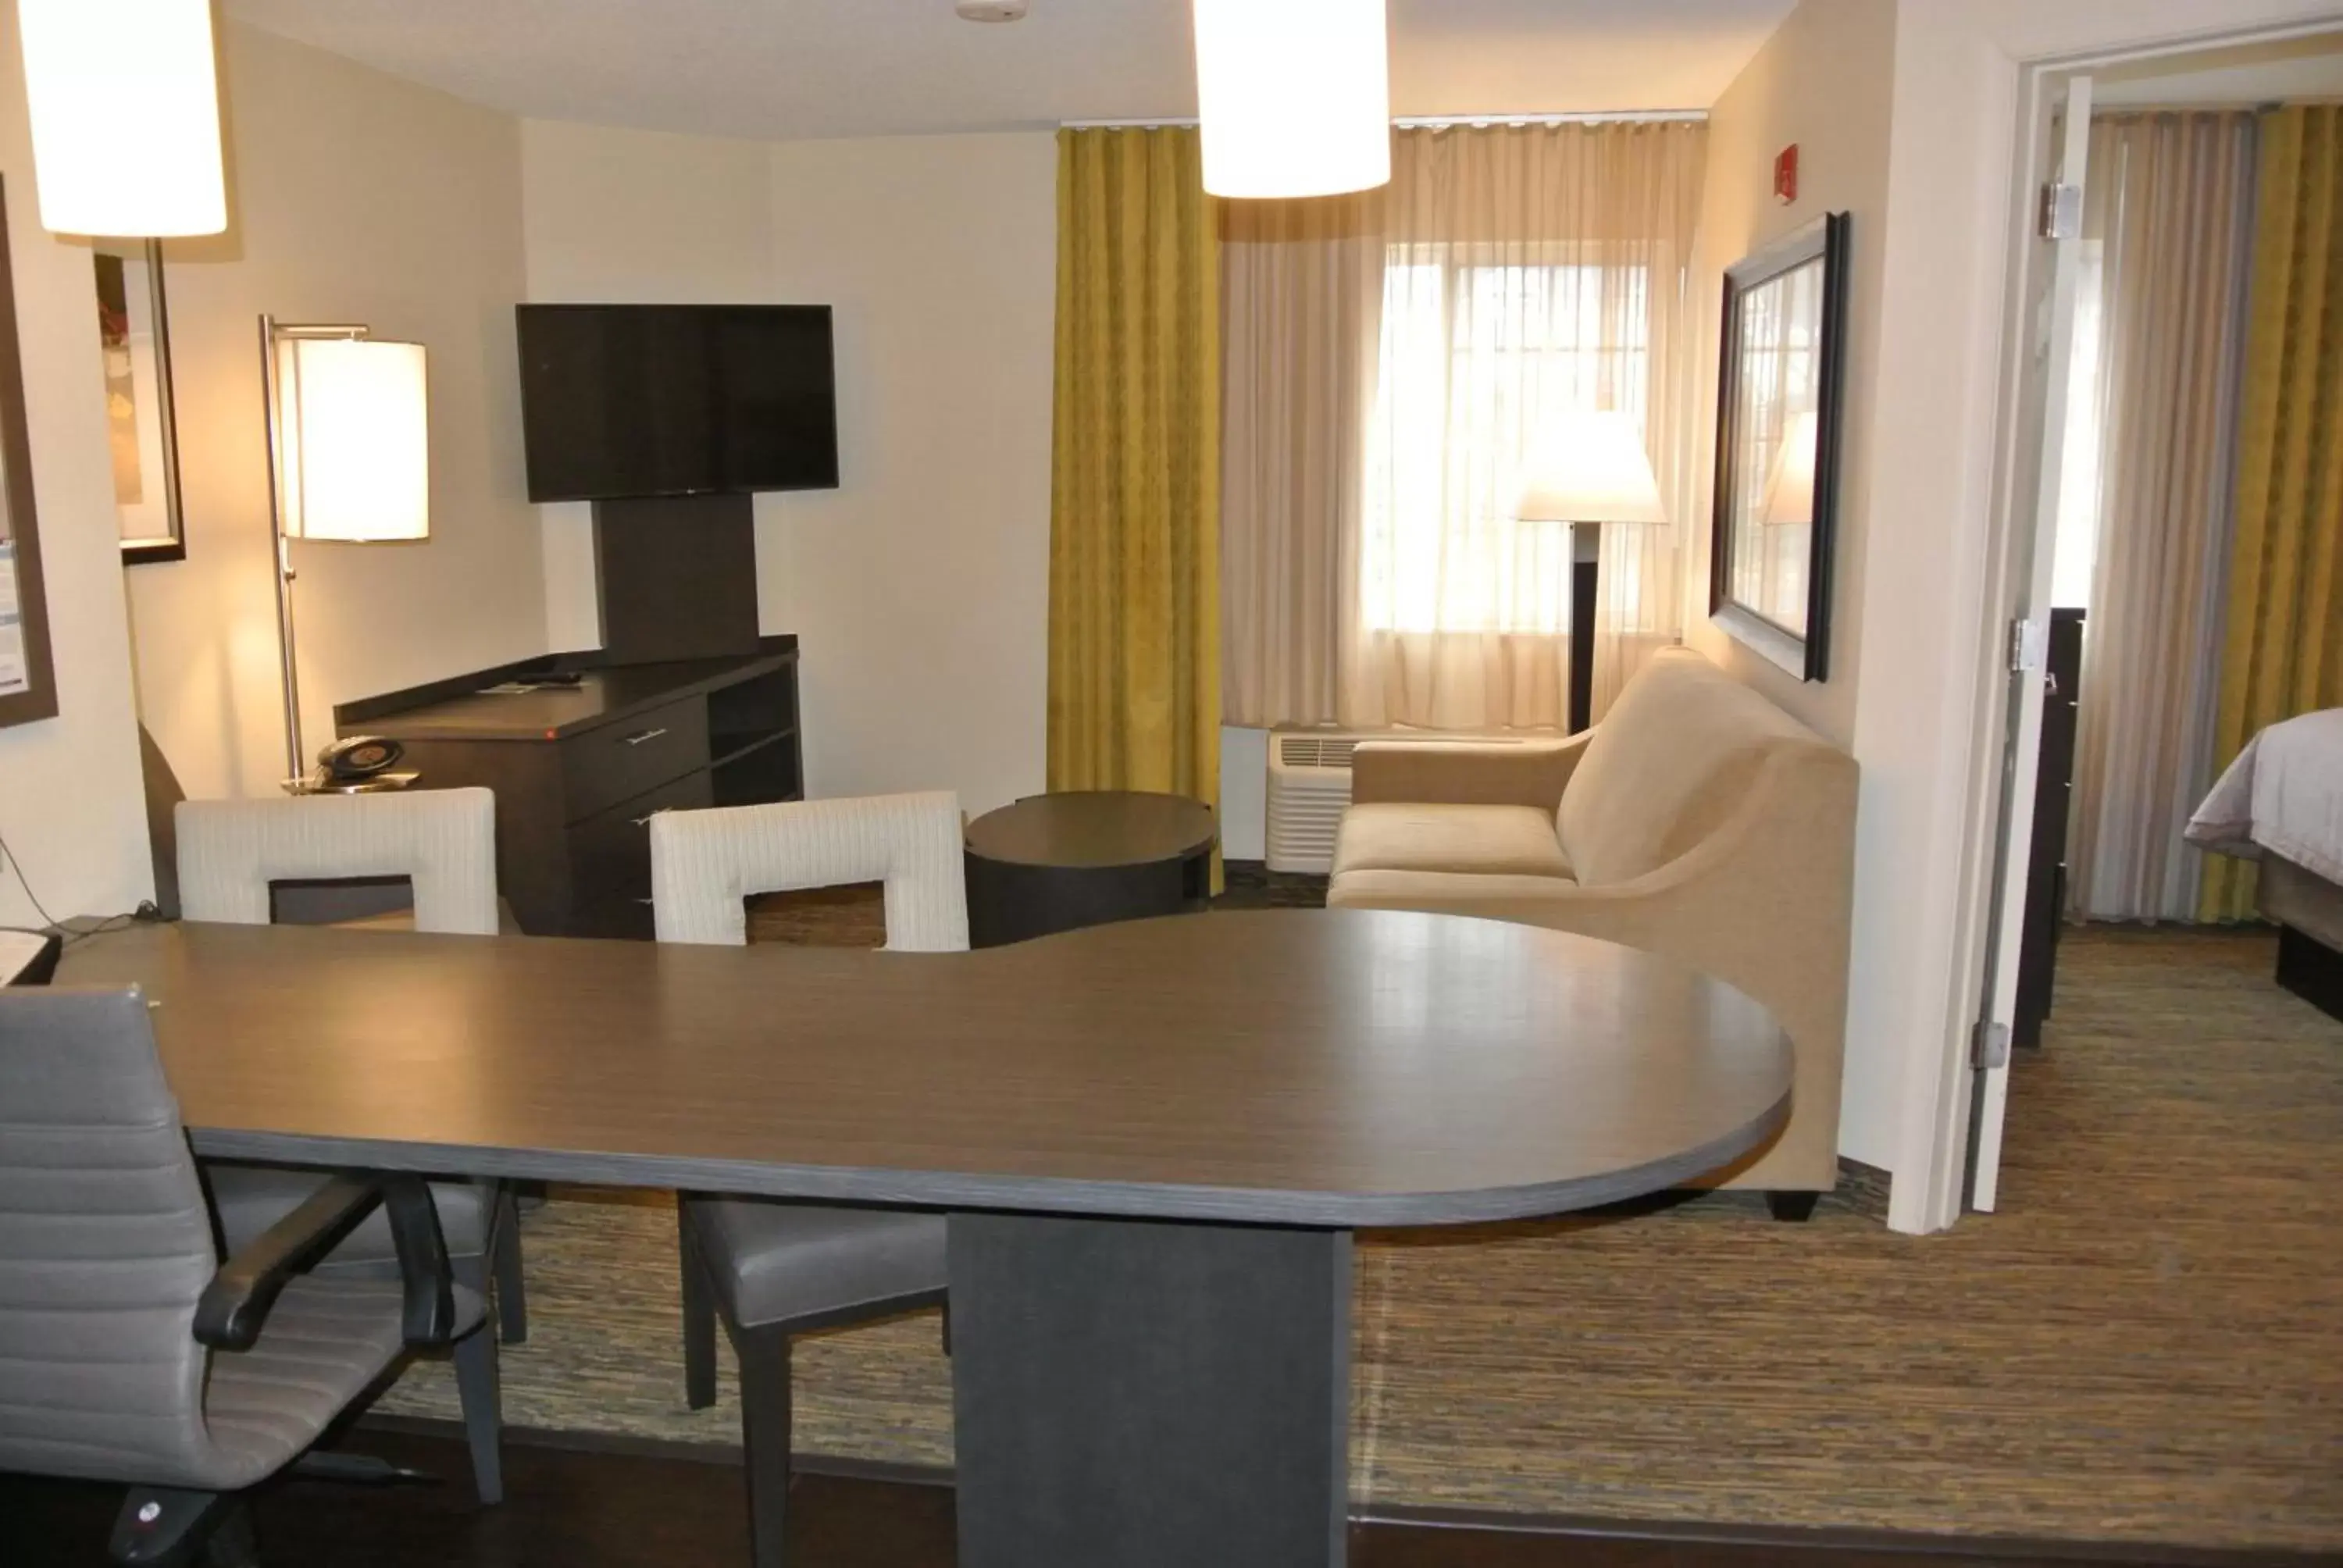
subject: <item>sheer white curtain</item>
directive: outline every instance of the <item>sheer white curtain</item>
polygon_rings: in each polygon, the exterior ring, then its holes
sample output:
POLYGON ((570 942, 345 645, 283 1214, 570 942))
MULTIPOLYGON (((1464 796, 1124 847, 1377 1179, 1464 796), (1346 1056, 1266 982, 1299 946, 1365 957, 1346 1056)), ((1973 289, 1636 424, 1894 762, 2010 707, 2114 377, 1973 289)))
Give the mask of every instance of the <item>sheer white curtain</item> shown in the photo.
POLYGON ((1553 417, 1570 408, 1626 409, 1640 422, 1674 528, 1605 527, 1596 637, 1596 713, 1647 652, 1676 636, 1678 548, 1695 505, 1689 305, 1685 294, 1706 132, 1697 123, 1605 124, 1404 130, 1395 134, 1393 184, 1349 205, 1238 204, 1224 221, 1224 706, 1232 722, 1561 729, 1568 719, 1572 543, 1567 525, 1515 521, 1524 459, 1553 417))
POLYGON ((2227 568, 2232 538, 2238 374, 2244 341, 2257 130, 2251 112, 2198 112, 2108 116, 2093 126, 2087 236, 2098 248, 2097 341, 2077 362, 2096 381, 2073 387, 2075 417, 2097 424, 2066 445, 2095 447, 2092 479, 2062 491, 2061 508, 2083 508, 2096 550, 2069 540, 2062 515, 2060 550, 2071 583, 2077 552, 2090 563, 2074 785, 2069 910, 2089 919, 2193 920, 2203 859, 2182 842, 2181 830, 2211 781, 2227 568))

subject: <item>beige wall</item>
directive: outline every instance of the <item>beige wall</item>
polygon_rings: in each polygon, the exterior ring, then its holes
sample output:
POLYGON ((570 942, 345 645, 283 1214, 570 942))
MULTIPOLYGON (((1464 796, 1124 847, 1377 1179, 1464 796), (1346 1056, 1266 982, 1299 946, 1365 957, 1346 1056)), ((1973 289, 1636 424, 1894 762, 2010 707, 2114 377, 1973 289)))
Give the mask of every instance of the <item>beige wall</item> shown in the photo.
MULTIPOLYGON (((1884 0, 1805 0, 1712 109, 1702 235, 1693 285, 1696 300, 1719 300, 1725 266, 1832 211, 1851 214, 1853 241, 1842 489, 1835 557, 1829 680, 1803 683, 1708 620, 1708 541, 1704 518, 1693 530, 1692 569, 1687 573, 1686 641, 1823 734, 1864 758, 1855 716, 1865 664, 1863 616, 1868 538, 1874 525, 1875 421, 1879 412, 1878 345, 1884 286, 1896 15, 1884 0), (1800 146, 1800 199, 1785 206, 1772 196, 1773 161, 1781 147, 1800 146)), ((1888 1042, 1850 1025, 1841 1090, 1840 1150, 1850 1157, 1888 1171, 1896 1165, 1900 1108, 1896 1102, 1900 1059, 1888 1042)), ((1715 407, 1720 311, 1712 302, 1704 313, 1702 408, 1715 407)))
MULTIPOLYGON (((542 302, 727 303, 773 300, 768 148, 763 144, 529 120, 521 128, 528 299, 542 302)), ((568 503, 540 507, 548 647, 561 651, 601 646, 589 505, 568 503)), ((770 510, 772 498, 759 498, 759 513, 770 510)))
POLYGON ((842 485, 837 492, 789 497, 760 537, 760 594, 769 627, 801 636, 809 789, 825 795, 951 786, 974 812, 1043 789, 1046 756, 1047 577, 1055 272, 1055 149, 1049 134, 790 143, 773 151, 776 275, 781 295, 837 307, 842 485))
POLYGON ((274 622, 256 318, 367 323, 380 336, 420 341, 429 349, 433 535, 427 544, 365 547, 297 544, 298 645, 307 750, 331 739, 333 703, 542 652, 546 647, 538 527, 523 498, 512 308, 524 290, 518 123, 510 118, 246 27, 224 32, 224 83, 230 128, 233 227, 224 237, 173 244, 166 252, 189 558, 129 570, 142 709, 190 795, 270 793, 283 771, 282 714, 274 622))
POLYGON ((1998 757, 1976 735, 2000 627, 1986 604, 2005 283, 2024 194, 2015 158, 2020 63, 2343 14, 2332 0, 1899 0, 1882 298, 1875 350, 1879 403, 1871 423, 1871 476, 1859 634, 1865 653, 1854 727, 1865 776, 1849 1031, 1877 1067, 1868 1096, 1896 1116, 1886 1161, 1896 1176, 1890 1221, 1909 1231, 1944 1225, 1957 1212, 1967 1085, 1965 1037, 1980 984, 1976 884, 1964 847, 1990 826, 1970 808, 1989 796, 1998 757))
MULTIPOLYGON (((765 629, 800 637, 809 791, 821 796, 948 787, 980 812, 1043 786, 1051 364, 1054 292, 1054 144, 1046 133, 756 144, 530 122, 523 131, 530 298, 547 300, 827 302, 836 309, 842 477, 839 490, 758 498, 760 615, 765 629)), ((559 647, 598 643, 588 508, 545 507, 548 623, 559 647)))
MULTIPOLYGON (((0 9, 0 168, 5 171, 5 211, 50 632, 59 690, 60 716, 30 725, 0 729, 0 834, 21 861, 23 873, 53 916, 126 911, 152 891, 137 758, 131 673, 87 244, 54 238, 40 228, 13 6, 0 9)), ((12 873, 0 869, 0 925, 36 924, 38 919, 12 873)))
MULTIPOLYGON (((1692 561, 1687 577, 1686 640, 1834 741, 1851 748, 1863 652, 1860 618, 1872 472, 1869 420, 1877 408, 1876 348, 1883 276, 1896 25, 1895 8, 1877 0, 1805 0, 1721 97, 1711 112, 1706 185, 1693 286, 1695 300, 1717 301, 1725 266, 1834 211, 1851 214, 1853 243, 1845 440, 1831 626, 1831 679, 1805 684, 1708 621, 1709 535, 1704 516, 1688 530, 1692 561), (1800 198, 1785 206, 1772 195, 1773 161, 1783 146, 1800 147, 1800 198)), ((1712 302, 1702 312, 1700 407, 1714 408, 1720 314, 1712 302)), ((1713 468, 1713 441, 1704 448, 1713 468)))

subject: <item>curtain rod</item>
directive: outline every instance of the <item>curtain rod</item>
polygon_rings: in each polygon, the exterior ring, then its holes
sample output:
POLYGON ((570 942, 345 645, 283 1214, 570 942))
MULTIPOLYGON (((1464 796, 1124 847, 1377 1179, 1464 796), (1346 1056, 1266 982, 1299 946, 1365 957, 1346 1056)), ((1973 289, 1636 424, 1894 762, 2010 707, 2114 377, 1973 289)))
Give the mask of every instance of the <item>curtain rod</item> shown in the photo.
MULTIPOLYGON (((1613 123, 1666 123, 1707 120, 1707 110, 1683 109, 1679 110, 1615 111, 1554 114, 1492 114, 1443 116, 1395 116, 1393 126, 1405 129, 1433 129, 1460 127, 1552 126, 1613 123)), ((1111 128, 1192 128, 1199 123, 1194 117, 1179 118, 1081 119, 1060 122, 1061 128, 1077 129, 1111 128)))

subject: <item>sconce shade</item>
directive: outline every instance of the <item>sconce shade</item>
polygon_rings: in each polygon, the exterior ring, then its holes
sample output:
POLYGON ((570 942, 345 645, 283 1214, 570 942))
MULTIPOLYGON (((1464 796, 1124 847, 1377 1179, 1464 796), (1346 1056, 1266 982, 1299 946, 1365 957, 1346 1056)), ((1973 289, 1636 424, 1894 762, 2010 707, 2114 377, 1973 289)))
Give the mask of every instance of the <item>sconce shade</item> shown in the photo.
POLYGON ((42 225, 52 232, 113 236, 167 236, 216 234, 227 226, 210 0, 19 0, 20 32, 42 225))
POLYGON ((1814 519, 1814 496, 1819 431, 1819 413, 1811 410, 1796 415, 1790 423, 1768 479, 1759 520, 1762 526, 1809 525, 1814 519))
POLYGON ((1514 515, 1519 520, 1604 523, 1664 524, 1667 520, 1640 430, 1634 418, 1623 412, 1579 410, 1564 415, 1547 427, 1543 442, 1531 455, 1525 486, 1514 515))
POLYGON ((369 339, 292 338, 278 342, 281 488, 284 531, 288 538, 349 542, 411 540, 427 538, 429 524, 426 350, 421 345, 369 339))
POLYGON ((1292 198, 1340 194, 1381 186, 1390 180, 1390 116, 1385 0, 1193 0, 1203 185, 1210 195, 1243 198, 1292 198))

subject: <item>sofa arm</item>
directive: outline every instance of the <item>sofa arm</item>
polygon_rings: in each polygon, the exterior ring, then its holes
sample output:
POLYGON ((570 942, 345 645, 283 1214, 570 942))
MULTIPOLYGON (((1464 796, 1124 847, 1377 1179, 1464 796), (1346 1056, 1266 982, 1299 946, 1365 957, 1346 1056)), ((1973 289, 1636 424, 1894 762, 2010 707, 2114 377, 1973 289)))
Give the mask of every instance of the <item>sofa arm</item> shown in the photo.
POLYGON ((1481 741, 1377 741, 1360 744, 1353 756, 1352 801, 1355 804, 1384 802, 1529 806, 1550 812, 1557 809, 1564 788, 1584 750, 1588 733, 1566 739, 1509 743, 1481 741))

